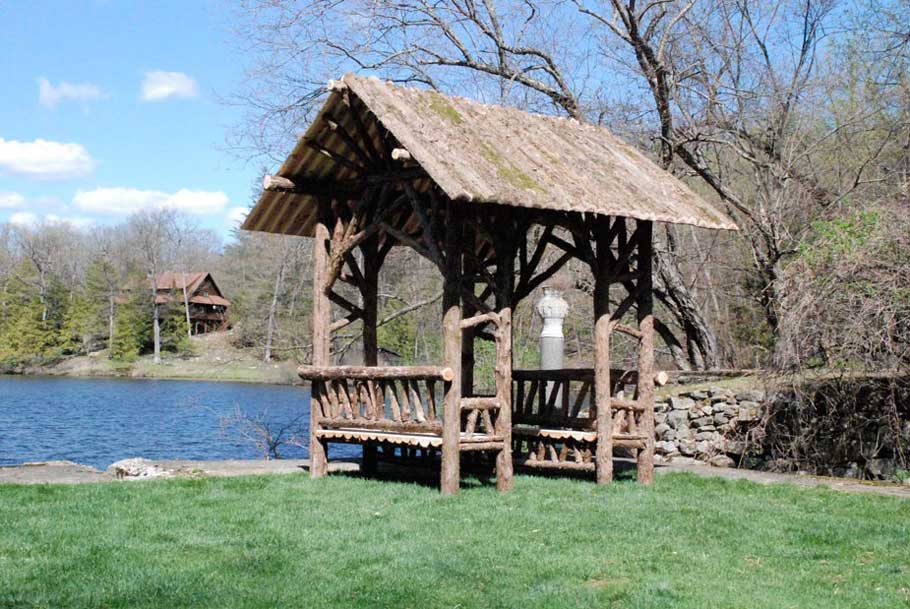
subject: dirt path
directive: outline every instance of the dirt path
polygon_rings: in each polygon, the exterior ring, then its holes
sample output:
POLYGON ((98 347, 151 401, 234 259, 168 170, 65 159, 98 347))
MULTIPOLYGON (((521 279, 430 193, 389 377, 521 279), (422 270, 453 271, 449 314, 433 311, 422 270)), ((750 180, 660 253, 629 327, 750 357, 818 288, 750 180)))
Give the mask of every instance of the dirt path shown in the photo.
POLYGON ((794 474, 777 473, 742 469, 712 467, 708 465, 692 464, 679 464, 671 463, 657 466, 656 473, 661 474, 677 472, 683 472, 695 474, 704 477, 718 477, 731 480, 747 480, 762 484, 788 483, 806 487, 813 487, 824 486, 836 491, 859 493, 867 493, 893 496, 910 499, 910 485, 881 482, 870 482, 851 479, 794 474))
MULTIPOLYGON (((836 491, 885 495, 910 499, 910 485, 865 482, 857 480, 712 467, 705 465, 672 463, 658 466, 656 471, 659 475, 676 472, 684 472, 706 477, 718 477, 731 480, 747 480, 762 484, 788 483, 806 487, 826 486, 836 491)), ((221 477, 272 474, 298 473, 308 468, 308 460, 245 460, 203 461, 172 460, 148 462, 160 470, 167 472, 166 477, 212 476, 221 477)), ((0 467, 0 484, 68 484, 109 482, 118 480, 115 474, 67 461, 54 461, 20 465, 0 467)), ((357 471, 360 465, 355 462, 333 462, 329 471, 357 471)))

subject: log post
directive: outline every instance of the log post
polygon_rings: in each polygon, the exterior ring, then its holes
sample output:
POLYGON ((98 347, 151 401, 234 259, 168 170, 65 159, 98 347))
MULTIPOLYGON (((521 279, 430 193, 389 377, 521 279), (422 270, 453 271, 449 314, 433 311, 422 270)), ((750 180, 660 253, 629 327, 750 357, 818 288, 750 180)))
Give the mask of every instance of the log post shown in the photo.
POLYGON ((638 258, 637 265, 638 283, 637 314, 641 338, 639 343, 638 382, 638 405, 643 408, 639 430, 645 437, 645 447, 638 452, 637 459, 638 481, 643 484, 651 484, 653 480, 655 440, 654 433, 654 338, 652 260, 652 241, 653 223, 649 221, 639 221, 637 252, 638 258))
POLYGON ((444 366, 451 368, 453 372, 453 380, 447 384, 444 399, 442 456, 440 479, 440 489, 443 495, 451 495, 458 492, 460 481, 460 452, 459 448, 461 427, 461 356, 462 330, 460 326, 462 317, 460 293, 461 291, 460 218, 453 202, 447 198, 446 205, 443 309, 443 322, 444 366))
POLYGON ((610 367, 610 329, 609 294, 612 269, 609 252, 610 245, 609 217, 597 216, 594 222, 594 238, 596 246, 596 268, 592 269, 595 281, 593 302, 594 318, 594 341, 595 345, 594 362, 594 401, 596 409, 597 442, 595 457, 596 480, 599 485, 612 482, 613 476, 612 415, 610 402, 611 398, 610 367))
MULTIPOLYGON (((378 311, 378 279, 380 262, 377 250, 377 239, 374 235, 360 246, 363 258, 362 270, 363 284, 361 289, 363 317, 363 332, 362 336, 363 366, 378 366, 378 360, 377 315, 378 311)), ((377 445, 367 443, 363 447, 362 471, 368 474, 375 472, 377 461, 377 445)), ((375 407, 384 409, 384 403, 375 407)))
MULTIPOLYGON (((514 270, 517 253, 516 240, 517 235, 505 234, 496 248, 497 260, 496 275, 496 303, 499 322, 496 331, 496 349, 495 372, 496 395, 501 405, 496 422, 496 434, 503 438, 504 448, 497 453, 496 462, 497 489, 502 492, 511 490, 513 485, 512 436, 512 427, 511 416, 513 355, 512 348, 512 302, 514 291, 515 277, 514 270)), ((500 226, 507 227, 513 223, 507 223, 505 218, 500 218, 500 226)), ((526 238, 523 234, 520 238, 526 238)))
MULTIPOLYGON (((321 197, 318 202, 318 215, 314 231, 313 256, 313 345, 312 362, 314 366, 324 367, 331 365, 330 346, 331 305, 328 295, 329 286, 328 265, 331 213, 330 202, 321 197)), ((327 474, 327 444, 318 437, 319 421, 322 416, 319 387, 319 383, 311 383, 310 433, 310 477, 317 478, 327 474)))
MULTIPOLYGON (((472 326, 463 330, 461 350, 462 356, 462 383, 461 390, 463 396, 474 396, 475 341, 476 328, 472 326)), ((466 225, 463 229, 462 241, 466 248, 475 247, 476 243, 475 233, 472 227, 466 225)), ((462 318, 472 318, 477 312, 475 306, 465 299, 462 303, 462 318)), ((473 257, 462 251, 463 265, 463 274, 470 277, 472 273, 473 257)), ((465 288, 474 294, 475 290, 472 277, 469 283, 465 288)))

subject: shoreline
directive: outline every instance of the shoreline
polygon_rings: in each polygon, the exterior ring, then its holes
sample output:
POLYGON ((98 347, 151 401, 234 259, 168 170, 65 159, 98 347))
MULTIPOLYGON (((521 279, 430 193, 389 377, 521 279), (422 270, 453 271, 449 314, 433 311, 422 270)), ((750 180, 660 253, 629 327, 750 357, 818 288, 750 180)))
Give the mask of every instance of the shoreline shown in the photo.
POLYGON ((26 372, 18 372, 0 371, 0 378, 50 378, 73 379, 128 380, 192 381, 234 383, 258 385, 293 386, 305 387, 309 383, 301 380, 296 382, 279 380, 259 379, 225 376, 185 375, 187 376, 172 375, 116 374, 93 373, 89 374, 51 372, 47 370, 30 370, 26 372))
POLYGON ((0 369, 0 377, 46 377, 87 379, 158 380, 222 382, 293 386, 303 386, 307 384, 296 375, 297 365, 292 362, 275 362, 267 363, 247 357, 237 357, 219 361, 204 357, 178 358, 165 358, 157 365, 148 356, 131 363, 118 363, 98 356, 84 355, 65 359, 52 364, 20 366, 15 368, 0 369))
POLYGON ((241 376, 196 374, 173 375, 165 374, 126 373, 115 373, 93 372, 85 373, 56 371, 52 369, 36 368, 31 368, 26 371, 0 371, 0 378, 61 378, 84 379, 123 380, 150 380, 219 382, 264 385, 291 386, 305 386, 309 384, 302 380, 297 381, 278 379, 272 379, 264 377, 259 379, 241 376))
MULTIPOLYGON (((0 489, 5 485, 106 483, 122 481, 133 481, 285 474, 307 474, 309 459, 243 460, 147 460, 139 458, 126 460, 113 464, 105 471, 70 461, 47 461, 0 466, 0 489)), ((777 473, 735 468, 716 467, 705 464, 684 462, 671 462, 655 467, 655 474, 687 474, 705 478, 720 478, 732 481, 743 480, 762 485, 775 484, 790 484, 806 488, 825 487, 831 491, 896 497, 910 501, 910 485, 791 473, 777 473)), ((360 460, 340 459, 330 463, 329 473, 360 472, 360 460)), ((382 464, 388 473, 403 473, 408 467, 382 464)))

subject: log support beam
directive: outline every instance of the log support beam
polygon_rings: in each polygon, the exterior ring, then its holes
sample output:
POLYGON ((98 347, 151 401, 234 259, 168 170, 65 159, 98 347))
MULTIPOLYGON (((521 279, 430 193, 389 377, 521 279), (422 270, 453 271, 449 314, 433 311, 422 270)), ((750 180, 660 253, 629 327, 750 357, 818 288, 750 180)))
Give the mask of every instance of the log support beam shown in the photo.
MULTIPOLYGON (((503 448, 496 455, 496 482, 499 492, 511 491, 513 484, 512 439, 512 426, 511 415, 513 358, 512 341, 512 316, 515 287, 515 261, 518 254, 516 231, 509 231, 508 218, 502 218, 496 225, 506 227, 494 246, 496 250, 496 285, 494 289, 496 301, 496 349, 495 372, 496 397, 504 407, 500 409, 495 426, 495 434, 503 439, 503 448)), ((524 240, 524 234, 519 237, 524 240)))
POLYGON ((608 255, 611 245, 609 218, 598 217, 594 219, 594 239, 596 250, 596 263, 593 267, 595 284, 593 308, 594 314, 594 341, 595 345, 594 360, 594 392, 596 415, 597 443, 595 457, 596 480, 598 484, 610 483, 613 479, 613 465, 612 461, 613 445, 613 420, 611 407, 610 356, 610 326, 609 297, 612 268, 608 261, 608 255))
MULTIPOLYGON (((313 245, 313 312, 312 316, 313 330, 313 346, 312 361, 314 366, 325 367, 331 364, 330 348, 331 304, 329 299, 328 262, 331 242, 329 226, 332 220, 330 201, 321 198, 318 202, 318 214, 313 245)), ((319 422, 323 414, 321 402, 323 398, 314 384, 311 393, 310 424, 310 473, 312 478, 319 478, 327 474, 327 444, 317 435, 320 428, 319 422)))
POLYGON ((444 366, 452 369, 454 377, 452 381, 446 384, 444 400, 442 457, 440 477, 440 490, 443 495, 452 495, 458 492, 460 484, 460 453, 459 446, 461 426, 462 338, 461 322, 462 318, 461 299, 461 265, 460 245, 461 234, 459 216, 459 211, 451 200, 446 200, 446 218, 443 306, 443 353, 444 366))
MULTIPOLYGON (((362 256, 363 268, 361 274, 362 287, 363 333, 362 338, 363 362, 364 366, 378 366, 378 279, 380 268, 377 239, 374 235, 360 246, 362 256)), ((377 446, 373 442, 363 445, 363 455, 362 466, 363 472, 369 475, 375 473, 377 462, 377 446)), ((376 388, 372 381, 368 381, 370 393, 375 395, 376 388)))
POLYGON ((654 332, 652 270, 652 239, 653 223, 639 221, 635 236, 637 243, 638 300, 637 307, 638 330, 641 336, 639 343, 639 358, 638 362, 639 380, 637 387, 637 404, 642 411, 639 431, 645 438, 645 447, 639 451, 637 457, 638 481, 644 484, 653 483, 655 437, 654 436, 654 332))

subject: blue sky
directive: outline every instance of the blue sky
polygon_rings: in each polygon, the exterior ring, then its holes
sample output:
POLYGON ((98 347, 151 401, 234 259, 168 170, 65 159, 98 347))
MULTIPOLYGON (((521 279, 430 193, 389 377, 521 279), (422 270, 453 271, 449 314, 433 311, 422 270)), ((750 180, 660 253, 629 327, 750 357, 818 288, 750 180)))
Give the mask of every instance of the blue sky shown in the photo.
POLYGON ((128 1, 124 0, 46 1, 17 0, 0 3, 0 73, 3 83, 0 99, 0 222, 69 221, 79 224, 120 222, 132 211, 145 207, 168 205, 184 210, 200 225, 225 234, 248 205, 257 168, 224 150, 225 134, 238 121, 239 111, 220 102, 219 98, 233 93, 242 77, 243 57, 230 45, 225 4, 213 0, 183 1, 128 1))

